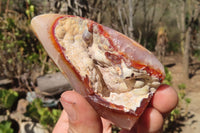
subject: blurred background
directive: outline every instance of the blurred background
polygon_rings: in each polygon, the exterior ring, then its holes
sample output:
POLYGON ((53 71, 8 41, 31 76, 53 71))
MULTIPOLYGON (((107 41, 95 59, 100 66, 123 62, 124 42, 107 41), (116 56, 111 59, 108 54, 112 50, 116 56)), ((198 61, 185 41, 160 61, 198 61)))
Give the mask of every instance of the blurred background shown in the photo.
MULTIPOLYGON (((53 127, 58 119, 62 109, 58 99, 60 95, 63 91, 72 89, 67 81, 62 75, 44 50, 42 46, 33 33, 30 26, 30 21, 34 16, 45 13, 55 13, 75 15, 91 19, 101 24, 105 25, 123 33, 141 44, 154 53, 165 66, 166 76, 164 83, 172 86, 177 90, 179 98, 179 104, 168 116, 163 127, 163 132, 178 133, 187 133, 189 132, 196 133, 200 132, 200 63, 200 0, 42 0, 0 0, 0 133, 30 133, 28 132, 46 133, 51 132, 53 127)), ((119 132, 120 128, 113 126, 113 133, 119 132)))

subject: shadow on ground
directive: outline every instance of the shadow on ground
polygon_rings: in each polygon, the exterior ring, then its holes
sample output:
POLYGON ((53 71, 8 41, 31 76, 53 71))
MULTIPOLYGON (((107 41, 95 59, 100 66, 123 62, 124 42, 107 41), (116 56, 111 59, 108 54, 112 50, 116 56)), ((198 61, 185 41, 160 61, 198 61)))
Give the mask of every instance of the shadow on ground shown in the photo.
POLYGON ((166 126, 163 133, 182 133, 184 129, 184 128, 186 125, 187 121, 191 121, 190 123, 191 127, 193 123, 194 124, 197 123, 197 120, 193 119, 195 118, 195 114, 194 114, 190 112, 189 112, 185 114, 180 116, 173 121, 169 121, 168 126, 167 128, 166 126))

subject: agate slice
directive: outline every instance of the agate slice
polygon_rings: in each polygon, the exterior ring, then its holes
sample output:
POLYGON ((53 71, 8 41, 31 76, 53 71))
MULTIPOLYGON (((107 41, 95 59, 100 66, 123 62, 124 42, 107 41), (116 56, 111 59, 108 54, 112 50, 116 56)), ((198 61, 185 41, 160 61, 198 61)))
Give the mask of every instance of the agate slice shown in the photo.
POLYGON ((145 109, 157 88, 163 80, 165 76, 164 69, 162 65, 153 54, 137 43, 124 35, 110 28, 106 27, 88 19, 75 16, 52 14, 43 14, 45 15, 36 16, 31 22, 32 27, 34 32, 50 56, 70 82, 72 87, 79 93, 84 96, 97 112, 101 116, 111 121, 118 126, 125 129, 131 129, 145 109))

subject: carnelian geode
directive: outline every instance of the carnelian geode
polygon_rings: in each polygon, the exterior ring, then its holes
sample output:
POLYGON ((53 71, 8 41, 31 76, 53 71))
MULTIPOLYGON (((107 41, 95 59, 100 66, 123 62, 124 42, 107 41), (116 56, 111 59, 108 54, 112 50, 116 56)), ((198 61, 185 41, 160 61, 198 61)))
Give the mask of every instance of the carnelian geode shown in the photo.
POLYGON ((35 34, 39 39, 50 56, 70 82, 72 87, 79 93, 84 96, 97 112, 101 116, 111 121, 118 126, 125 129, 130 129, 135 123, 145 109, 157 88, 163 80, 165 76, 164 69, 161 63, 156 59, 154 55, 136 42, 122 34, 110 28, 106 27, 88 19, 75 16, 54 14, 43 14, 32 19, 31 24, 35 34))

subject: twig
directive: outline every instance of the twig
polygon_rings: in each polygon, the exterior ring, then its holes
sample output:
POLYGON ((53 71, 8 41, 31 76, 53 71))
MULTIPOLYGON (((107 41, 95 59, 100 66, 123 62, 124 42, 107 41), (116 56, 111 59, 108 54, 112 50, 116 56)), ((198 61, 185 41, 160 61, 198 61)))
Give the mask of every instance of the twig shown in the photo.
POLYGON ((122 17, 121 10, 122 9, 118 8, 118 12, 120 20, 121 25, 122 27, 122 29, 125 35, 127 35, 124 25, 122 17))
POLYGON ((5 13, 7 14, 7 13, 9 6, 9 0, 7 0, 5 13))
POLYGON ((133 9, 132 5, 133 1, 131 0, 129 0, 129 28, 128 26, 129 35, 132 39, 133 37, 133 32, 134 30, 133 25, 133 21, 132 23, 133 19, 133 9))

